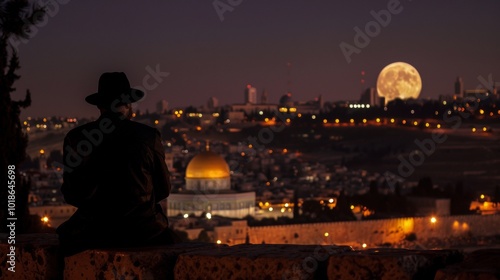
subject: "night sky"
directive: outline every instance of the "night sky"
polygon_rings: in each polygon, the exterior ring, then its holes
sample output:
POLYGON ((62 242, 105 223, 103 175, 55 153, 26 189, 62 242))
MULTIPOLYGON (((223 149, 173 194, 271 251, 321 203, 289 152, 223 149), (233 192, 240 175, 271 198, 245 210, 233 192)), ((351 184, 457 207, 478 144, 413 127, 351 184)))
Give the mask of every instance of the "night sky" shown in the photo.
MULTIPOLYGON (((224 13, 222 22, 212 1, 181 0, 145 1, 73 1, 59 6, 58 12, 49 15, 47 23, 40 27, 28 42, 19 44, 22 78, 16 85, 18 91, 13 96, 14 100, 22 98, 27 87, 32 91, 33 105, 23 113, 23 117, 57 116, 96 117, 98 113, 95 107, 85 103, 84 97, 96 91, 98 79, 102 72, 121 71, 126 73, 133 86, 143 85, 143 78, 148 75, 147 67, 169 73, 153 90, 148 90, 145 100, 139 104, 139 109, 153 111, 158 100, 166 99, 172 107, 205 105, 209 97, 216 96, 221 104, 242 103, 244 86, 249 83, 255 86, 260 94, 265 87, 268 92, 270 102, 275 102, 290 88, 294 100, 310 100, 321 94, 325 101, 357 100, 364 88, 375 85, 378 74, 385 65, 398 61, 410 62, 419 72, 423 81, 422 98, 436 98, 441 94, 451 94, 457 75, 463 76, 465 89, 472 89, 481 84, 477 76, 482 76, 486 79, 490 74, 500 82, 500 0, 471 1, 453 0, 437 1, 400 1, 398 14, 392 14, 389 24, 381 29, 360 52, 351 56, 352 62, 348 63, 339 46, 343 42, 354 46, 355 26, 363 30, 368 22, 375 20, 370 11, 387 10, 388 4, 394 1, 268 0, 221 0, 217 3, 241 3, 224 13), (287 62, 292 64, 290 74, 292 85, 288 86, 287 62), (361 71, 365 71, 365 85, 360 85, 361 71)), ((155 80, 150 78, 149 83, 154 84, 155 80)))

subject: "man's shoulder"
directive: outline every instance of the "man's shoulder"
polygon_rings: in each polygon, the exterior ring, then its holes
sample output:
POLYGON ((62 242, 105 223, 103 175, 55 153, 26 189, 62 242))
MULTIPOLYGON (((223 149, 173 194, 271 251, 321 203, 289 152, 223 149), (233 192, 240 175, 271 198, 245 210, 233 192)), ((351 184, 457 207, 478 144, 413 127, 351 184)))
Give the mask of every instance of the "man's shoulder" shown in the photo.
POLYGON ((78 126, 70 130, 66 135, 66 137, 73 137, 81 135, 83 131, 88 131, 93 129, 98 128, 99 125, 97 121, 92 121, 78 126))
POLYGON ((152 127, 135 121, 128 120, 124 122, 123 132, 128 135, 129 135, 134 139, 148 143, 153 146, 157 137, 161 137, 160 133, 157 129, 152 127))
POLYGON ((155 135, 159 132, 158 131, 157 129, 152 127, 135 121, 127 120, 125 122, 128 127, 142 134, 149 135, 155 135))

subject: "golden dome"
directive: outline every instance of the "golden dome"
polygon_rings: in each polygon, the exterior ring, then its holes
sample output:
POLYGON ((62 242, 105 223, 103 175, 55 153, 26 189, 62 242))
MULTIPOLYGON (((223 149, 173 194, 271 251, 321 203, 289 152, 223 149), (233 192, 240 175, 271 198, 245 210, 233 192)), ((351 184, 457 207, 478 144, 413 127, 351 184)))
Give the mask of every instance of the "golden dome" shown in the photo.
POLYGON ((230 176, 230 171, 228 165, 224 159, 218 155, 210 151, 205 151, 195 156, 189 163, 186 169, 186 178, 226 178, 230 176))

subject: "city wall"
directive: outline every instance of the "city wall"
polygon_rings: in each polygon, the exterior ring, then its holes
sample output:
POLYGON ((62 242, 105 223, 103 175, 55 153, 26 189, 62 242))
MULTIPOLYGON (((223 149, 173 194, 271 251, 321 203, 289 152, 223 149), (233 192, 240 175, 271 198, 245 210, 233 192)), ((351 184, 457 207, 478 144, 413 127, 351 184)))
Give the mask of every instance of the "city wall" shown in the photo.
POLYGON ((417 239, 444 238, 463 235, 482 236, 500 235, 500 215, 466 215, 462 216, 438 216, 433 224, 430 217, 418 217, 365 221, 339 222, 272 226, 248 227, 249 241, 254 244, 339 244, 352 245, 365 243, 369 246, 374 246, 386 243, 395 243, 401 241, 410 233, 415 233, 417 239))

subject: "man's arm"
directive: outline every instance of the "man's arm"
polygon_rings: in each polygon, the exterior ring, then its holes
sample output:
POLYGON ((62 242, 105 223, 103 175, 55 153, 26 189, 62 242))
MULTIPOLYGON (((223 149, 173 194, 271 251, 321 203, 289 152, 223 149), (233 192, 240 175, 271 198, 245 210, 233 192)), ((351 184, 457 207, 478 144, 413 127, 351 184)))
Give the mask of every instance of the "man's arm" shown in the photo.
POLYGON ((63 195, 66 202, 76 207, 80 207, 82 202, 90 198, 94 193, 97 187, 95 176, 95 169, 89 159, 82 156, 77 153, 75 148, 77 143, 73 143, 69 136, 65 136, 63 148, 63 160, 64 164, 63 183, 61 189, 63 195))
POLYGON ((161 137, 159 132, 157 130, 155 139, 153 155, 154 159, 154 170, 152 174, 153 178, 153 185, 156 203, 166 198, 169 194, 171 189, 170 174, 167 166, 165 162, 165 156, 163 146, 161 143, 161 137))

